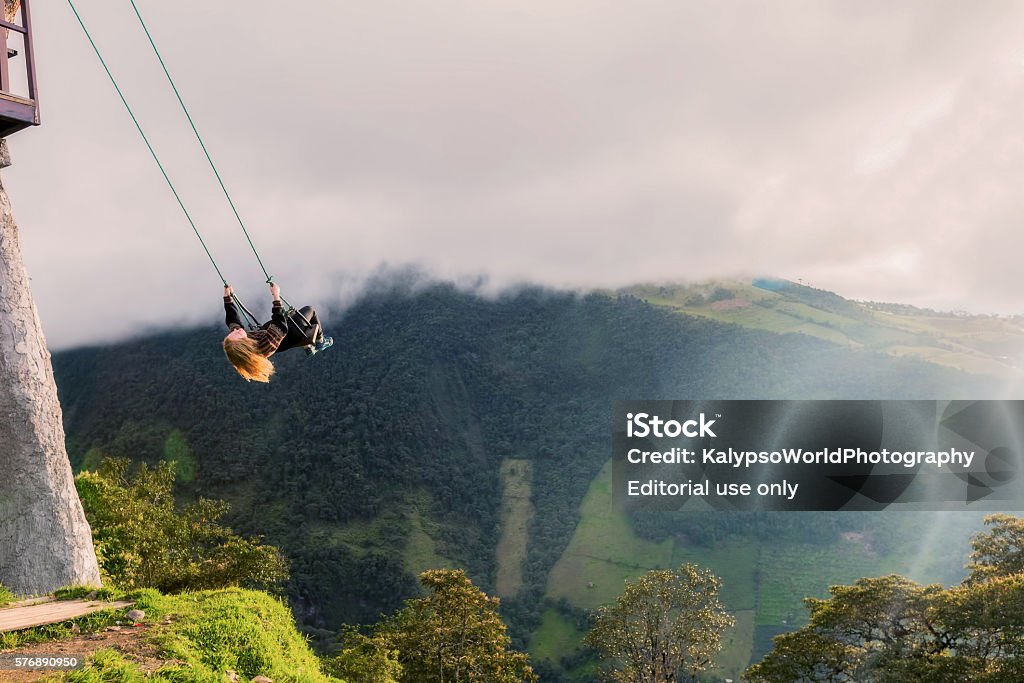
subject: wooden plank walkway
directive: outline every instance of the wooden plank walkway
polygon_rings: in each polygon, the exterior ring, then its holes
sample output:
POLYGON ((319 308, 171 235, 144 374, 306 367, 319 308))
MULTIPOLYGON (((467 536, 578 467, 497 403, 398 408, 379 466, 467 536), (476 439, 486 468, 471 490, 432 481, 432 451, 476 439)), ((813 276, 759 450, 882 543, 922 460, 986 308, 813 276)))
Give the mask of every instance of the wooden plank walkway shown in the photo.
POLYGON ((98 611, 128 607, 135 603, 128 601, 109 602, 93 600, 70 600, 66 601, 50 601, 32 604, 0 608, 0 632, 16 631, 43 625, 58 623, 98 611))

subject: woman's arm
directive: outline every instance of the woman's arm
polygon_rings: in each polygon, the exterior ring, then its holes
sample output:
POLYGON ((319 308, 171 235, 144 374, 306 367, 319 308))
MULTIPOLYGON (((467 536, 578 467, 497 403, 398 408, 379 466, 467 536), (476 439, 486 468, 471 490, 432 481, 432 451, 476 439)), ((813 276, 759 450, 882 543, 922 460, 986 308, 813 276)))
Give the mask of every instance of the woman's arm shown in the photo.
POLYGON ((270 290, 273 297, 272 316, 272 320, 279 325, 285 330, 288 331, 288 324, 281 298, 280 288, 277 284, 272 282, 270 285, 270 290))
POLYGON ((225 285, 224 292, 225 322, 229 329, 233 329, 236 326, 244 329, 239 313, 233 299, 233 288, 229 285, 225 285))

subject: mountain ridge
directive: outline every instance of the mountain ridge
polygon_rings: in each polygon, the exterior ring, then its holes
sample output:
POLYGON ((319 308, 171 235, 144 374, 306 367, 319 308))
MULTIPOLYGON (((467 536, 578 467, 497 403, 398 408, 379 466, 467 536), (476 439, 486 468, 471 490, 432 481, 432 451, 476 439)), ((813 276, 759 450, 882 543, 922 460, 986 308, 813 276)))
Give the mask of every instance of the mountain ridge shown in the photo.
MULTIPOLYGON (((285 353, 270 385, 249 385, 235 376, 219 348, 222 328, 211 326, 53 355, 73 465, 85 468, 107 456, 179 462, 181 495, 225 499, 233 506, 228 521, 241 533, 263 535, 292 559, 291 605, 309 632, 326 636, 343 622, 372 622, 416 592, 415 572, 439 561, 467 569, 476 584, 494 592, 502 567, 497 556, 504 520, 503 469, 509 461, 530 460, 529 496, 534 512, 510 547, 522 556, 517 588, 502 601, 516 643, 538 645, 530 634, 564 628, 549 612, 564 597, 569 614, 583 607, 575 587, 549 585, 551 574, 589 514, 583 504, 608 459, 609 402, 622 398, 978 398, 993 392, 992 379, 869 349, 852 349, 803 334, 780 334, 692 315, 641 300, 636 294, 577 294, 528 288, 488 301, 443 282, 423 287, 376 292, 336 315, 325 315, 336 346, 311 358, 285 353)), ((587 554, 608 559, 621 577, 635 573, 613 547, 643 547, 666 533, 695 540, 669 555, 714 559, 718 542, 765 527, 801 543, 829 547, 843 532, 861 533, 869 518, 788 515, 780 518, 704 517, 661 524, 627 519, 607 547, 587 547, 587 554)), ((748 620, 736 660, 751 657, 755 624, 748 620)), ((759 617, 766 627, 790 610, 775 606, 759 617)), ((560 680, 562 662, 548 658, 547 680, 560 680)), ((728 587, 747 596, 757 588, 728 587)))
POLYGON ((1018 360, 1024 349, 1024 316, 972 314, 961 311, 943 312, 904 304, 852 301, 832 292, 785 280, 772 278, 756 278, 752 280, 716 280, 693 284, 672 283, 635 285, 616 291, 637 297, 646 302, 676 312, 773 332, 806 334, 855 349, 872 349, 901 357, 910 357, 978 374, 1023 376, 1018 360))

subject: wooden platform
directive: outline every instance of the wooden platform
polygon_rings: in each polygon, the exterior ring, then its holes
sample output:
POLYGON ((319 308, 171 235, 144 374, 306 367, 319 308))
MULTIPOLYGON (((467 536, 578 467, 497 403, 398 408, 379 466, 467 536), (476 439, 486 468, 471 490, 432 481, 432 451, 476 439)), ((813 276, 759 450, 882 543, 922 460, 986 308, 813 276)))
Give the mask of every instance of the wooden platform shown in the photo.
POLYGON ((14 631, 61 622, 102 610, 119 609, 134 605, 131 601, 108 602, 95 600, 76 600, 58 601, 52 600, 42 602, 26 601, 30 604, 19 603, 0 609, 0 632, 14 631))

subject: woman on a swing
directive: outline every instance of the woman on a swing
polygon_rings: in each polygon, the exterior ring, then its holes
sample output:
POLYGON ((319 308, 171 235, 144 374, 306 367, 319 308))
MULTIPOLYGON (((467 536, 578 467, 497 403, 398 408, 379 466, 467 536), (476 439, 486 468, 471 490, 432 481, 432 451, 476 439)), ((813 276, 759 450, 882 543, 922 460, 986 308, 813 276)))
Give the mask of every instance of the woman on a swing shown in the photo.
POLYGON ((224 290, 225 321, 230 331, 223 341, 223 346, 227 359, 241 376, 248 381, 268 382, 275 368, 268 357, 291 348, 303 347, 310 356, 333 345, 333 338, 324 335, 316 313, 312 307, 307 306, 297 310, 293 309, 286 312, 281 299, 279 286, 275 283, 270 283, 270 290, 273 297, 272 318, 255 330, 246 330, 234 301, 232 287, 226 284, 224 290))

